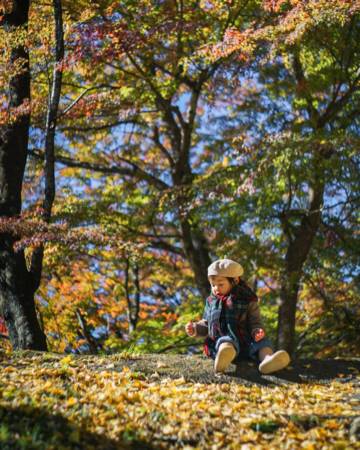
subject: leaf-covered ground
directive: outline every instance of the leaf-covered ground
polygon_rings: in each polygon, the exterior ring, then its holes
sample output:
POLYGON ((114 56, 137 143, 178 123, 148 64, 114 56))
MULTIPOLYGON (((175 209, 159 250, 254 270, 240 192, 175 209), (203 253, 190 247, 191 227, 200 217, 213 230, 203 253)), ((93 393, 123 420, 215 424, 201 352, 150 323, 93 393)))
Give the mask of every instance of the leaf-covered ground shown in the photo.
POLYGON ((212 373, 212 362, 201 356, 151 355, 76 356, 30 352, 8 354, 0 353, 0 446, 1 450, 30 449, 179 449, 304 449, 359 449, 360 417, 360 360, 299 360, 276 375, 261 376, 254 364, 246 362, 237 367, 232 366, 226 374, 216 378, 212 373))

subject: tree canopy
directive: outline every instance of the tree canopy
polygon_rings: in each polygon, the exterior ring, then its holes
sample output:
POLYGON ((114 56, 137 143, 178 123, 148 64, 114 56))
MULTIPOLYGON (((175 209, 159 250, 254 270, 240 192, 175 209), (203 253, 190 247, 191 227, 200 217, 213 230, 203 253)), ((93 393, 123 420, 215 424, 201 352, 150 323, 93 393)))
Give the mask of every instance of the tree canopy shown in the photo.
POLYGON ((184 334, 184 323, 202 314, 203 302, 208 292, 207 267, 212 260, 226 256, 242 263, 246 279, 259 297, 268 335, 279 345, 293 351, 329 355, 359 352, 357 337, 359 328, 357 210, 359 206, 358 177, 359 168, 360 8, 357 1, 226 1, 150 0, 117 2, 101 0, 95 3, 62 1, 62 13, 46 1, 31 1, 27 26, 13 27, 10 20, 19 2, 5 2, 1 13, 0 123, 2 135, 26 117, 29 121, 26 168, 22 182, 22 211, 1 210, 1 234, 11 234, 15 254, 23 253, 27 268, 38 267, 38 282, 33 289, 37 317, 50 350, 99 353, 129 349, 139 351, 198 351, 198 344, 184 334), (27 63, 30 90, 17 105, 11 103, 14 81, 24 73, 27 63), (21 47, 28 53, 28 63, 13 52, 21 47), (63 28, 64 55, 60 46, 59 28, 63 28))

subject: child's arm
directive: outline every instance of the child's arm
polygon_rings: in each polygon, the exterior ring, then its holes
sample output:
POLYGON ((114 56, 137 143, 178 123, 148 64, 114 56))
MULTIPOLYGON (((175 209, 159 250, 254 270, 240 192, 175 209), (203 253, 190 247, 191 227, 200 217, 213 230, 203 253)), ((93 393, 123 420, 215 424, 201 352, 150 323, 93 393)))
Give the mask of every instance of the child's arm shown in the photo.
POLYGON ((264 332, 258 301, 251 301, 249 304, 248 312, 248 316, 251 333, 251 335, 257 343, 260 340, 265 337, 265 330, 264 332))
POLYGON ((197 322, 189 322, 185 327, 185 329, 188 335, 194 337, 206 337, 208 334, 208 325, 206 320, 203 319, 197 322))
POLYGON ((194 322, 189 322, 185 327, 185 329, 188 335, 194 337, 196 336, 201 337, 207 337, 208 335, 208 308, 209 308, 208 304, 208 300, 206 300, 205 307, 203 315, 203 317, 200 321, 194 322))
POLYGON ((196 336, 207 337, 208 333, 208 322, 204 319, 201 320, 195 323, 196 331, 196 336))

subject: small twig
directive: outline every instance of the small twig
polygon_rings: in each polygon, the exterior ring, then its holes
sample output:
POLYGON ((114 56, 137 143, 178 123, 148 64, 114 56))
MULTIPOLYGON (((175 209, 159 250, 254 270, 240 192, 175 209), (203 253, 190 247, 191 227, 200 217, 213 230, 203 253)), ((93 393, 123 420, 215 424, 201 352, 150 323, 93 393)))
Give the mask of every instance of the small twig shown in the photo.
POLYGON ((86 94, 90 91, 95 89, 98 87, 93 87, 89 88, 86 88, 78 97, 59 114, 58 113, 58 118, 62 117, 63 116, 75 106, 81 99, 86 94))

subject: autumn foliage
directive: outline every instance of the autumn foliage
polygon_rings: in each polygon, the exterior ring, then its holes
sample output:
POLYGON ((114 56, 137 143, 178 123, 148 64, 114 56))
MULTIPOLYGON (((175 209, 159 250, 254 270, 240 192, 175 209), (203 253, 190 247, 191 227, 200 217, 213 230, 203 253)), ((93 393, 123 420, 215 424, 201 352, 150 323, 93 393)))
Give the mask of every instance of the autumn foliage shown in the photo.
MULTIPOLYGON (((31 97, 16 108, 8 108, 6 88, 0 87, 0 126, 7 126, 30 112, 29 149, 23 187, 23 210, 20 216, 0 217, 0 232, 14 236, 16 252, 24 251, 28 264, 37 248, 44 246, 43 275, 36 297, 37 316, 46 334, 50 350, 83 353, 111 353, 128 349, 140 352, 201 352, 201 347, 183 333, 185 321, 201 316, 206 282, 206 262, 225 255, 243 263, 247 281, 257 290, 269 336, 276 341, 280 296, 290 297, 289 279, 297 275, 294 344, 298 352, 320 356, 358 354, 359 313, 357 278, 356 208, 359 200, 356 190, 358 168, 359 42, 359 3, 354 1, 294 1, 230 2, 223 0, 204 1, 116 2, 104 0, 95 3, 63 1, 65 55, 61 64, 62 82, 55 141, 56 196, 50 221, 45 221, 42 206, 44 183, 44 129, 54 62, 54 27, 51 4, 38 0, 31 2, 28 30, 7 35, 3 28, 0 34, 0 86, 7 86, 10 76, 25 70, 21 61, 11 62, 8 55, 17 41, 25 42, 30 54, 31 97), (305 247, 309 249, 300 262, 289 257, 305 247)), ((2 15, 11 7, 11 2, 2 2, 2 15)), ((2 321, 0 334, 7 335, 2 321)))

